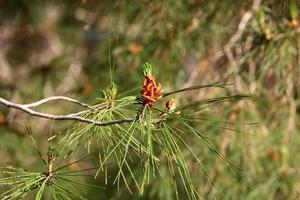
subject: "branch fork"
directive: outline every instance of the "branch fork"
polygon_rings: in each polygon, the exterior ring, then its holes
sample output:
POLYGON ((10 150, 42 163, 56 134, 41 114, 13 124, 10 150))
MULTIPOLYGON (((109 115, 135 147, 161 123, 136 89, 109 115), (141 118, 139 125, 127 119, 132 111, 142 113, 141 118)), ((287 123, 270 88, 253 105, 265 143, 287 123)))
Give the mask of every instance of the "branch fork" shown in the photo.
POLYGON ((110 121, 101 122, 79 116, 92 110, 93 110, 93 107, 89 105, 68 97, 62 96, 53 96, 51 97, 46 98, 39 100, 39 101, 28 104, 20 104, 14 103, 0 97, 0 104, 1 104, 9 108, 13 108, 24 112, 33 116, 54 120, 63 120, 76 121, 93 124, 99 126, 106 126, 116 124, 127 123, 132 122, 135 120, 129 118, 121 119, 110 121), (59 100, 63 100, 69 102, 74 103, 88 109, 83 111, 66 115, 56 115, 40 112, 34 110, 32 109, 36 107, 49 102, 52 101, 56 101, 59 100))

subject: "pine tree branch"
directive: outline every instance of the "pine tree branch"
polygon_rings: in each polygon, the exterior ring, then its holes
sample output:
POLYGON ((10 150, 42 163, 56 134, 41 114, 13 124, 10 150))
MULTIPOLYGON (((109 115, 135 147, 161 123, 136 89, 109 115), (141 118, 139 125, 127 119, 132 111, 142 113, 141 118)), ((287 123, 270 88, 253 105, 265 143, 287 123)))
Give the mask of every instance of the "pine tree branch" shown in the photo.
POLYGON ((54 120, 61 120, 76 121, 93 124, 99 126, 107 126, 115 124, 128 123, 132 122, 135 120, 130 118, 126 119, 120 119, 111 121, 107 121, 103 122, 97 121, 91 119, 85 118, 78 116, 78 115, 83 113, 88 112, 88 110, 79 112, 80 113, 74 113, 66 115, 56 115, 45 113, 35 111, 30 108, 55 100, 64 100, 81 105, 85 107, 89 107, 89 109, 93 109, 91 107, 86 104, 82 103, 78 101, 67 97, 57 96, 55 97, 51 97, 29 104, 19 104, 11 102, 0 97, 0 104, 1 104, 9 108, 13 108, 19 110, 20 110, 30 115, 38 117, 43 118, 54 120))

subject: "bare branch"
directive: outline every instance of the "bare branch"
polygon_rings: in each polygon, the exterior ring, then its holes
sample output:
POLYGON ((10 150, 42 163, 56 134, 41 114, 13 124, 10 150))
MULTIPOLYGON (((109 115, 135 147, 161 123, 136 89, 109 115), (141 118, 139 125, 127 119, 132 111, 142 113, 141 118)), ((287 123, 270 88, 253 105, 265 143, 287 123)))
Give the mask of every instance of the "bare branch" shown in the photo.
POLYGON ((13 108, 24 112, 33 116, 54 120, 63 120, 76 121, 93 124, 99 126, 106 126, 115 124, 128 123, 132 122, 135 120, 130 118, 126 119, 121 119, 110 121, 103 122, 97 121, 90 119, 77 116, 82 113, 88 112, 89 111, 84 111, 77 113, 66 115, 54 115, 35 111, 31 109, 30 108, 30 107, 34 107, 53 100, 61 99, 82 105, 87 105, 75 100, 70 98, 64 97, 58 97, 60 98, 54 97, 52 98, 50 97, 31 104, 27 104, 21 105, 23 104, 17 104, 6 100, 0 97, 0 104, 1 104, 9 108, 13 108))
POLYGON ((233 47, 236 42, 240 40, 246 28, 248 23, 252 17, 255 10, 257 10, 257 9, 261 3, 261 0, 253 0, 252 9, 246 12, 243 16, 238 26, 238 29, 236 33, 232 36, 227 44, 226 46, 225 44, 225 48, 229 48, 233 47))
POLYGON ((253 0, 252 8, 244 14, 239 23, 237 31, 233 34, 228 42, 224 47, 224 50, 218 52, 214 55, 212 60, 215 61, 216 61, 220 58, 225 54, 229 54, 228 53, 242 37, 246 28, 248 24, 248 23, 253 16, 254 12, 257 10, 261 3, 261 0, 253 0))
POLYGON ((45 103, 47 103, 51 101, 62 100, 74 103, 81 106, 88 108, 91 108, 91 106, 87 104, 83 103, 79 101, 68 97, 62 96, 54 96, 46 98, 45 98, 33 103, 20 105, 23 107, 32 108, 32 107, 36 107, 45 103))

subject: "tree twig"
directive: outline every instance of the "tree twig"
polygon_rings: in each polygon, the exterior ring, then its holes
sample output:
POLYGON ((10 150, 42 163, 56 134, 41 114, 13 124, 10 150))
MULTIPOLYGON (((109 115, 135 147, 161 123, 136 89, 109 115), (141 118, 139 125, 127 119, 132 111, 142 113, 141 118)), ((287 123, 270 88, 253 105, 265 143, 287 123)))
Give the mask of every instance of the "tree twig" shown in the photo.
POLYGON ((212 60, 215 62, 218 60, 225 54, 227 55, 236 44, 242 37, 247 26, 255 11, 257 10, 261 3, 261 0, 253 0, 252 7, 252 8, 245 13, 241 19, 239 23, 237 31, 232 35, 230 39, 224 47, 224 49, 223 50, 218 52, 213 56, 212 60))
MULTIPOLYGON (((93 124, 99 126, 106 126, 116 124, 127 123, 132 122, 135 120, 130 118, 125 119, 121 119, 103 122, 77 116, 79 114, 78 113, 65 115, 56 115, 39 112, 32 110, 31 107, 35 107, 42 104, 50 101, 57 100, 57 99, 69 101, 83 106, 88 104, 86 104, 82 103, 76 100, 66 97, 56 97, 43 99, 37 102, 29 104, 17 104, 4 99, 0 97, 0 104, 1 104, 9 108, 13 108, 24 112, 33 116, 54 120, 63 120, 76 121, 93 124)), ((83 113, 84 111, 80 112, 79 113, 83 113)))
POLYGON ((66 101, 71 102, 76 104, 87 108, 91 108, 91 106, 87 104, 83 103, 79 101, 68 97, 62 96, 54 96, 46 98, 45 98, 33 103, 28 104, 24 104, 21 106, 29 108, 36 107, 45 103, 47 103, 51 101, 63 100, 66 101))

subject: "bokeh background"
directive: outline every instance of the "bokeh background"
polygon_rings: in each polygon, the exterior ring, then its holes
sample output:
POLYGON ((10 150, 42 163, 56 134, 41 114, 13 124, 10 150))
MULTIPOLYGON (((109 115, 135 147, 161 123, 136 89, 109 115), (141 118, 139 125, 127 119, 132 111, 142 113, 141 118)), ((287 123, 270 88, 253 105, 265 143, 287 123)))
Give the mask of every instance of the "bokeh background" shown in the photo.
MULTIPOLYGON (((206 199, 300 199, 300 193, 300 122, 299 118, 300 112, 300 26, 298 26, 298 2, 289 0, 240 0, 212 0, 208 1, 198 0, 115 0, 111 1, 83 0, 48 1, 32 0, 1 0, 0 5, 0 96, 17 103, 28 103, 48 96, 61 95, 72 97, 91 104, 110 83, 109 70, 113 68, 113 76, 120 92, 126 92, 139 86, 142 80, 140 69, 143 63, 149 62, 153 65, 155 74, 165 91, 169 91, 185 87, 216 82, 233 83, 229 93, 239 93, 251 95, 252 97, 233 103, 226 103, 211 107, 208 114, 212 120, 203 120, 198 127, 218 148, 221 153, 242 170, 232 170, 212 152, 199 146, 191 140, 191 146, 198 154, 215 185, 210 185, 204 173, 192 168, 194 160, 190 160, 190 170, 198 185, 200 194, 206 199), (231 122, 224 126, 223 121, 231 122)), ((45 153, 48 139, 51 134, 61 132, 70 126, 70 122, 54 122, 33 117, 17 111, 0 106, 0 161, 28 169, 35 169, 39 159, 29 137, 26 133, 26 126, 30 126, 36 139, 45 153)), ((163 178, 158 178, 150 184, 142 198, 136 194, 130 195, 123 185, 119 190, 110 182, 106 190, 88 190, 89 199, 173 199, 172 189, 163 183, 163 178)), ((175 96, 183 103, 192 99, 201 99, 218 95, 229 94, 221 90, 206 89, 175 96)), ((61 103, 42 106, 39 110, 55 114, 64 114, 78 110, 78 107, 61 103)), ((186 199, 183 192, 181 199, 186 199)))

